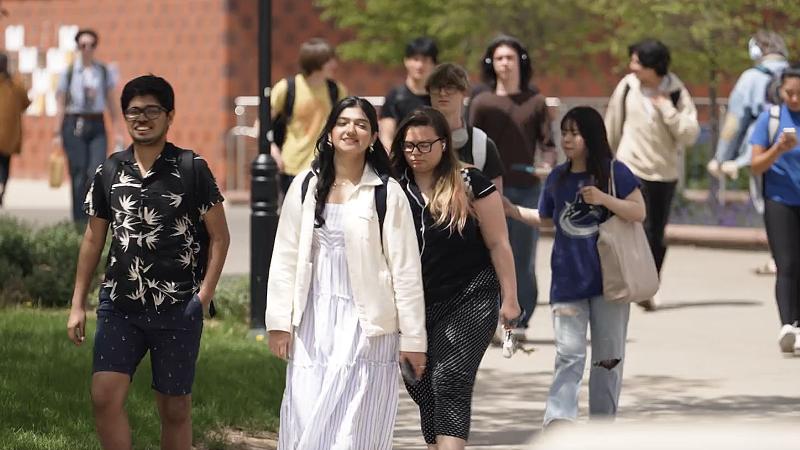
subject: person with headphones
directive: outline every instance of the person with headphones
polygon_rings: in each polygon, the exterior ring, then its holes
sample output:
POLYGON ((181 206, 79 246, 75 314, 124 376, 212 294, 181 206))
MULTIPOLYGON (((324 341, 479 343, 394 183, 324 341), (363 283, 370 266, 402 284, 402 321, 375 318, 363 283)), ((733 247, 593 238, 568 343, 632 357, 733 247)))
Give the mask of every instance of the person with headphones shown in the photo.
MULTIPOLYGON (((529 54, 520 41, 514 37, 502 35, 493 40, 487 48, 482 63, 482 80, 489 88, 475 96, 470 105, 469 114, 470 125, 482 129, 495 142, 503 163, 503 195, 516 205, 529 208, 536 208, 540 198, 541 181, 536 174, 543 168, 552 167, 556 160, 555 146, 552 139, 551 122, 544 97, 530 82, 533 72, 529 54), (537 152, 541 152, 540 162, 535 166, 537 152)), ((538 231, 520 222, 508 219, 507 223, 509 238, 513 252, 516 274, 517 296, 524 313, 513 332, 517 341, 524 341, 525 331, 536 306, 538 294, 534 267, 538 231)))
POLYGON ((772 93, 768 92, 773 84, 777 87, 780 75, 789 65, 787 60, 788 52, 784 39, 775 32, 760 29, 748 41, 748 55, 755 65, 744 71, 737 80, 728 98, 727 112, 723 120, 715 155, 707 165, 708 172, 715 177, 727 176, 732 179, 736 179, 741 168, 750 166, 752 147, 749 143, 756 119, 761 112, 768 109, 767 105, 781 103, 776 90, 772 93))

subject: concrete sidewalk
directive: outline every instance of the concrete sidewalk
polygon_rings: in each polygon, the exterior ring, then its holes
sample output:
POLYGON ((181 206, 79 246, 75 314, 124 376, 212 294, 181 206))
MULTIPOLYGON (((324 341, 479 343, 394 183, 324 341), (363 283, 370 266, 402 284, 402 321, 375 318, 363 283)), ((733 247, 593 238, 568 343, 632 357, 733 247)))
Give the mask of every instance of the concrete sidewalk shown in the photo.
MULTIPOLYGON (((647 313, 634 306, 631 311, 625 369, 618 424, 637 423, 659 426, 675 421, 711 420, 714 424, 724 426, 733 422, 744 423, 739 430, 744 431, 749 423, 800 420, 800 353, 793 358, 781 355, 777 343, 779 322, 774 299, 774 277, 754 275, 752 268, 764 262, 768 256, 765 252, 713 249, 676 246, 669 250, 663 274, 663 285, 658 297, 661 303, 659 311, 647 313)), ((540 435, 546 397, 552 377, 555 355, 549 305, 539 304, 527 335, 537 351, 529 355, 518 353, 511 359, 502 358, 499 348, 491 347, 483 359, 474 393, 472 430, 469 449, 523 450, 526 443, 540 435)), ((396 430, 395 450, 424 449, 419 430, 418 409, 403 392, 396 430)), ((545 238, 537 251, 540 300, 546 302, 550 282, 549 259, 552 242, 545 238)), ((587 369, 580 401, 581 422, 587 420, 587 369)))

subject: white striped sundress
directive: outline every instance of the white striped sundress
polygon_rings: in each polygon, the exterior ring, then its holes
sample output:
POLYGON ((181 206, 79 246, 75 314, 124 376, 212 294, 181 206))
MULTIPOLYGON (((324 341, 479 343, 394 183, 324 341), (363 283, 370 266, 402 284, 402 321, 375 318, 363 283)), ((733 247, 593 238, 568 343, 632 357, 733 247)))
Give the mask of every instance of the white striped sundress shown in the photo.
POLYGON ((397 333, 367 338, 360 326, 347 270, 343 225, 345 209, 343 205, 327 203, 325 210, 325 226, 315 229, 313 244, 313 280, 307 304, 300 325, 295 331, 280 416, 279 450, 390 450, 398 402, 398 359, 399 337, 397 333))

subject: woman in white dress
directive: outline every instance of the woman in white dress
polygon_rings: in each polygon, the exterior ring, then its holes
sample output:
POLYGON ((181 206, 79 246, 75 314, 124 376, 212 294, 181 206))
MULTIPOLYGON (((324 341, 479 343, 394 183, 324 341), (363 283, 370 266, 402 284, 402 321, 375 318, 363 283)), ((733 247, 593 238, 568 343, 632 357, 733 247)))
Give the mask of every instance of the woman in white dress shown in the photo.
POLYGON ((335 106, 316 145, 318 153, 311 170, 297 176, 286 194, 278 227, 268 280, 266 321, 271 352, 288 360, 286 387, 280 413, 279 450, 390 450, 398 400, 398 360, 407 360, 419 379, 425 370, 426 337, 424 303, 419 254, 411 209, 400 185, 389 176, 390 162, 378 138, 377 115, 370 103, 358 97, 346 97, 335 106))

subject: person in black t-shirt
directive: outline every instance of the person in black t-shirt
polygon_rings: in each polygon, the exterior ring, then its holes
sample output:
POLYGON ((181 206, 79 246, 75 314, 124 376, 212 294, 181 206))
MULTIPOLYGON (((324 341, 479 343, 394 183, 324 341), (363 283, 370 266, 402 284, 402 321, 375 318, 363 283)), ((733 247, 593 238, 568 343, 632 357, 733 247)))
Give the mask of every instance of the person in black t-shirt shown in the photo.
POLYGON ((461 164, 454 148, 446 118, 436 109, 424 107, 415 111, 402 122, 392 144, 392 164, 409 199, 417 230, 421 254, 423 286, 425 292, 428 365, 423 377, 414 385, 406 384, 407 390, 420 409, 422 433, 427 444, 445 446, 449 449, 463 449, 469 436, 472 391, 479 364, 489 344, 499 318, 507 327, 521 312, 517 299, 514 263, 508 238, 501 197, 492 183, 478 170, 461 164))
POLYGON ((407 72, 407 76, 404 84, 392 88, 385 98, 381 111, 379 124, 381 141, 385 148, 389 149, 397 126, 406 116, 419 107, 431 105, 431 100, 425 89, 425 82, 437 62, 438 48, 434 40, 427 37, 419 37, 406 44, 404 63, 407 72))
POLYGON ((426 89, 431 97, 432 107, 441 112, 447 120, 451 130, 451 137, 459 158, 463 162, 474 166, 490 179, 497 189, 502 193, 502 176, 504 171, 501 158, 494 142, 484 131, 476 127, 468 126, 464 119, 464 99, 469 89, 469 83, 466 71, 458 65, 445 63, 436 67, 426 81, 426 89))
POLYGON ((97 168, 84 202, 84 211, 89 217, 80 252, 71 309, 67 325, 69 338, 78 346, 85 340, 86 299, 91 279, 104 247, 109 227, 112 236, 104 281, 100 290, 94 348, 91 394, 100 446, 104 448, 131 448, 131 434, 124 407, 133 374, 144 355, 149 351, 152 364, 152 384, 161 421, 162 439, 172 448, 190 448, 192 442, 191 393, 202 332, 204 311, 209 309, 223 266, 230 240, 220 193, 206 162, 192 151, 180 149, 167 141, 167 134, 175 116, 173 88, 163 78, 147 75, 129 81, 121 93, 121 107, 133 144, 126 150, 114 154, 97 168))

